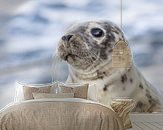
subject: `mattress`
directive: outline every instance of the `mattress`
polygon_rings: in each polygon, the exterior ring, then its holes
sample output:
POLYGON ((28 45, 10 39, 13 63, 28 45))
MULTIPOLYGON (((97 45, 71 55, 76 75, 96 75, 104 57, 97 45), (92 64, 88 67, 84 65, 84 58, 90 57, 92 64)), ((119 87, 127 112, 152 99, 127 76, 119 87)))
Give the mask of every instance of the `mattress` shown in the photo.
POLYGON ((52 98, 54 99, 41 99, 24 101, 17 103, 13 103, 6 107, 0 111, 0 130, 124 130, 123 122, 122 121, 114 111, 110 108, 101 104, 91 101, 83 99, 71 98, 56 98, 58 99, 52 98))

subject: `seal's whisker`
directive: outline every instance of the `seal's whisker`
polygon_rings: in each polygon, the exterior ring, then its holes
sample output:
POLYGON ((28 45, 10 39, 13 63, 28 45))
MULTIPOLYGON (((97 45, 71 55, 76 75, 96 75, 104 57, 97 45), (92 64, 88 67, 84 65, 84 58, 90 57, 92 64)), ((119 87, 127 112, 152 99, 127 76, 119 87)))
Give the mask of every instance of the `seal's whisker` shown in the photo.
MULTIPOLYGON (((89 53, 94 55, 94 57, 95 55, 97 59, 98 56, 96 54, 91 51, 89 53)), ((99 59, 103 64, 104 62, 104 60, 103 59, 99 57, 99 59)))

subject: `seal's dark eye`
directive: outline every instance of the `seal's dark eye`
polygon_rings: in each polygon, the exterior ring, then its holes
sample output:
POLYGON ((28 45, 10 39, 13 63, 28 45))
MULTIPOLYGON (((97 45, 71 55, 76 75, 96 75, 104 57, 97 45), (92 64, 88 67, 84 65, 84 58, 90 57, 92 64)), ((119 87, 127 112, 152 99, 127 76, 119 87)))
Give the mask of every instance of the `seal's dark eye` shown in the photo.
POLYGON ((91 30, 91 34, 95 37, 102 37, 104 34, 103 30, 99 28, 92 28, 91 30))

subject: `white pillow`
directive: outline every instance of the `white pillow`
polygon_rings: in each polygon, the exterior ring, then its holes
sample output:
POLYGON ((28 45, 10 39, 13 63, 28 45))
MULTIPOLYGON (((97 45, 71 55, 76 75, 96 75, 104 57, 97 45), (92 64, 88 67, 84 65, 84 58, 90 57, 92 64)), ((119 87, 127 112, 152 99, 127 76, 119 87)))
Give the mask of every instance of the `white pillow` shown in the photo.
POLYGON ((24 99, 23 89, 23 85, 17 82, 15 82, 15 92, 14 101, 17 102, 25 100, 24 99))
POLYGON ((89 84, 88 90, 87 99, 98 102, 98 98, 97 93, 98 90, 96 84, 89 84))
POLYGON ((38 99, 47 98, 74 98, 74 93, 61 93, 57 94, 45 93, 33 93, 33 95, 34 99, 38 99))
MULTIPOLYGON (((24 95, 23 90, 23 86, 33 87, 37 87, 35 88, 39 87, 43 87, 51 85, 54 86, 58 83, 56 82, 44 84, 24 84, 16 81, 15 84, 15 92, 14 101, 17 102, 24 101, 24 95)), ((52 86, 53 90, 52 88, 51 92, 55 91, 53 89, 55 88, 53 87, 52 86)))
POLYGON ((58 86, 61 85, 74 87, 78 87, 82 85, 85 85, 87 83, 68 83, 58 82, 58 86))

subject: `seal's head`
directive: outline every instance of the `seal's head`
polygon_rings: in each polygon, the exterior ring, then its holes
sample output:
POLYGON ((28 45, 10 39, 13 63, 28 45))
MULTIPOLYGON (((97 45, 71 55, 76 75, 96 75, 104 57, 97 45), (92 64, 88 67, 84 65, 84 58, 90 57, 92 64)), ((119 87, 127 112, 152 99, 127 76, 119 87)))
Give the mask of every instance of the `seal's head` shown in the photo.
POLYGON ((84 70, 88 69, 89 67, 96 66, 102 62, 106 62, 111 61, 111 56, 113 48, 116 42, 121 41, 119 40, 124 40, 123 32, 113 23, 112 22, 100 21, 99 22, 95 21, 88 21, 90 22, 86 22, 78 24, 77 24, 71 27, 70 28, 67 32, 61 39, 59 43, 58 50, 59 56, 63 59, 67 61, 70 65, 77 69, 84 70))

